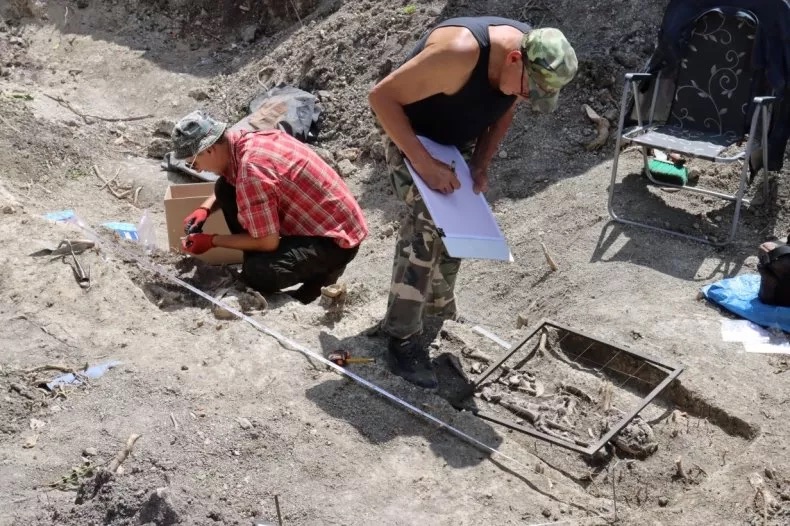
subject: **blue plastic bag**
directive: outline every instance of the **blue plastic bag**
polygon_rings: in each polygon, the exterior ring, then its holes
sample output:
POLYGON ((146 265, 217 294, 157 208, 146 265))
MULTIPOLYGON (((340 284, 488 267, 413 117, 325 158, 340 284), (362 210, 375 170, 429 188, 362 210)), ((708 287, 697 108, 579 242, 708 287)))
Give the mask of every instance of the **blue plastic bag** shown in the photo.
POLYGON ((761 277, 757 274, 746 274, 723 280, 703 287, 702 292, 707 299, 733 313, 764 327, 790 332, 790 307, 767 305, 761 302, 758 297, 761 277))

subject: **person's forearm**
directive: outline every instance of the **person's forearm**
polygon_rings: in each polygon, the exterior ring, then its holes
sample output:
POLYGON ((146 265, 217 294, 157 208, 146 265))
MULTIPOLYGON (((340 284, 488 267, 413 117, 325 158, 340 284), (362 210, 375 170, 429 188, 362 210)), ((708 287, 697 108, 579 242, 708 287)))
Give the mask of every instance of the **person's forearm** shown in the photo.
POLYGON ((279 235, 271 235, 260 238, 253 237, 246 233, 239 233, 241 234, 216 235, 212 238, 214 247, 234 249, 245 251, 253 251, 270 252, 276 250, 279 245, 279 235))
POLYGON ((480 167, 488 167, 500 144, 507 133, 513 118, 514 108, 512 107, 485 132, 478 138, 472 158, 471 164, 480 167))
POLYGON ((219 208, 217 205, 215 196, 213 192, 200 206, 200 207, 208 209, 211 214, 219 208))
POLYGON ((395 144, 416 169, 431 162, 432 158, 428 152, 416 136, 401 105, 389 98, 373 90, 369 96, 370 105, 383 129, 395 144))

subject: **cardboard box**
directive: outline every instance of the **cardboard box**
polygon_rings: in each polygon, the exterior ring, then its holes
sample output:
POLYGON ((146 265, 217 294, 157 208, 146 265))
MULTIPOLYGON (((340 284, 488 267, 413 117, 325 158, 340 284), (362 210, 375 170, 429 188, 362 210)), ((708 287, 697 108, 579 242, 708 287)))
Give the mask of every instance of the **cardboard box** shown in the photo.
MULTIPOLYGON (((164 204, 168 235, 169 247, 177 252, 181 252, 181 239, 184 235, 183 220, 191 213, 202 204, 205 199, 213 193, 214 183, 183 184, 172 185, 165 191, 164 204)), ((243 259, 243 251, 221 248, 214 248, 200 255, 191 256, 213 265, 242 263, 243 259)), ((203 233, 218 234, 230 234, 222 212, 218 210, 211 214, 203 228, 203 233)))

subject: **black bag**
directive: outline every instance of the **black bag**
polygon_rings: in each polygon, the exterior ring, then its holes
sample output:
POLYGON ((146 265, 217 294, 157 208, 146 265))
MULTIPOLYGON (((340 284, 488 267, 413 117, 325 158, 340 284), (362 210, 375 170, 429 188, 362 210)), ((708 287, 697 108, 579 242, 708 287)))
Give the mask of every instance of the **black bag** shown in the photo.
POLYGON ((761 250, 759 254, 760 262, 758 268, 761 278, 758 298, 765 304, 780 306, 790 306, 790 245, 781 245, 766 253, 761 250))

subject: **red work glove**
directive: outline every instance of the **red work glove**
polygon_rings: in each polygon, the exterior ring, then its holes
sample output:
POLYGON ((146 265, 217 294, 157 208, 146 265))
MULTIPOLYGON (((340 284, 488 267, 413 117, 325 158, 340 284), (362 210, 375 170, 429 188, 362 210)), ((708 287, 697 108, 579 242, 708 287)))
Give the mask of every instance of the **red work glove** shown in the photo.
POLYGON ((184 231, 186 235, 202 232, 202 228, 210 213, 209 209, 204 207, 200 207, 197 209, 184 219, 184 231))
POLYGON ((202 254, 214 247, 213 239, 215 234, 194 233, 187 236, 182 242, 182 248, 185 252, 197 255, 202 254))

